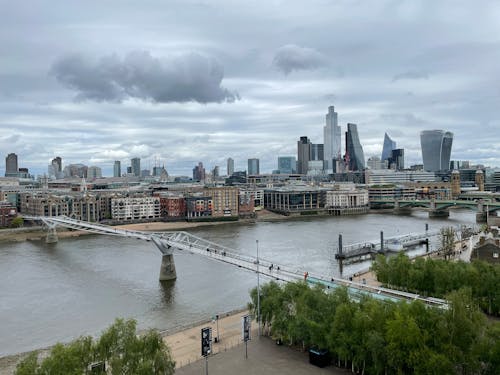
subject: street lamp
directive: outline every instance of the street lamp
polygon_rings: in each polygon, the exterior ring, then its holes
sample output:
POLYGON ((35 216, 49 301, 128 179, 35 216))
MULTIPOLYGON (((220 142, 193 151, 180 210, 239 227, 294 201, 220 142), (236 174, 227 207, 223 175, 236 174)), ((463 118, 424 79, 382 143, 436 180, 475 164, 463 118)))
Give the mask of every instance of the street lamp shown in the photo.
POLYGON ((261 329, 260 308, 260 285, 259 264, 259 245, 258 247, 259 242, 260 241, 256 240, 256 244, 257 256, 256 260, 257 264, 257 314, 258 330, 258 334, 259 338, 261 334, 261 329))

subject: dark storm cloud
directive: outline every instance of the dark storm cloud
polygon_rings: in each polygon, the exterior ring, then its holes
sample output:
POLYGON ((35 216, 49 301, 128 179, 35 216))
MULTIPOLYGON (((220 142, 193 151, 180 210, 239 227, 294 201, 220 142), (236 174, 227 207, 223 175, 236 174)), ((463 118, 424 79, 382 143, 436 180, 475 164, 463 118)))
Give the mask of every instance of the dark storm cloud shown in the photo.
POLYGON ((281 71, 286 75, 290 74, 292 71, 307 70, 313 70, 325 65, 326 63, 326 59, 322 54, 315 50, 310 48, 302 47, 293 44, 289 44, 279 48, 276 52, 273 60, 273 64, 277 69, 281 71))
POLYGON ((233 102, 239 99, 238 94, 220 86, 224 75, 222 65, 214 59, 197 53, 188 53, 165 59, 154 58, 149 52, 134 51, 128 54, 122 59, 116 55, 105 56, 96 61, 92 61, 81 55, 69 55, 61 58, 53 64, 50 72, 63 85, 77 92, 76 100, 86 100, 120 102, 129 98, 136 98, 159 103, 178 102, 188 102, 192 101, 201 103, 222 102, 233 102))

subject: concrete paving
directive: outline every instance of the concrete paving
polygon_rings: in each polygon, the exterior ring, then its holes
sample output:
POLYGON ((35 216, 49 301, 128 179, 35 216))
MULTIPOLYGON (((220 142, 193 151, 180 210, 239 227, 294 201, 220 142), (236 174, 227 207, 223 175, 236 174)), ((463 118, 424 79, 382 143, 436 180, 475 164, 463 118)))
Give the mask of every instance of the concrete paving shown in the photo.
MULTIPOLYGON (((237 374, 242 375, 246 374, 251 375, 280 374, 295 375, 318 374, 348 374, 351 372, 331 366, 324 368, 320 368, 310 364, 308 354, 291 348, 284 345, 280 346, 276 345, 274 341, 267 337, 253 338, 248 344, 248 358, 245 358, 245 346, 243 343, 233 348, 208 357, 208 374, 229 375, 237 374)), ((201 359, 186 366, 176 369, 176 375, 195 375, 205 374, 205 369, 206 363, 205 359, 201 359)))

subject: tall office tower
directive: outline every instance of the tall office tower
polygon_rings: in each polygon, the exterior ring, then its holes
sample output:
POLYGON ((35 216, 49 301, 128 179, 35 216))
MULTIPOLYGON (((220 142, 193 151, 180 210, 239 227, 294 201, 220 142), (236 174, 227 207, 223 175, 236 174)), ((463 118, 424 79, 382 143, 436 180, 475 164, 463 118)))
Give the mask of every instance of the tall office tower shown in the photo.
POLYGON ((54 157, 56 158, 52 159, 51 163, 55 168, 56 176, 58 172, 62 172, 62 158, 60 157, 54 157))
POLYGON ((391 154, 392 150, 396 149, 396 142, 391 139, 387 133, 385 133, 384 140, 383 149, 382 153, 381 160, 382 161, 388 160, 391 156, 391 154))
POLYGON ((135 158, 131 159, 131 170, 133 175, 138 177, 142 176, 141 175, 140 158, 135 158))
POLYGON ((360 143, 356 124, 348 123, 347 125, 348 129, 345 134, 346 144, 346 161, 349 171, 362 171, 365 167, 365 160, 363 151, 362 147, 360 143))
POLYGON ((194 167, 193 172, 193 180, 197 181, 201 181, 201 182, 205 181, 206 173, 205 174, 205 169, 202 162, 199 162, 197 166, 194 167))
POLYGON ((114 161, 113 172, 113 176, 116 177, 121 177, 121 162, 119 161, 114 161))
POLYGON ((280 174, 291 174, 296 172, 296 158, 292 156, 289 156, 285 157, 278 157, 278 170, 280 174))
POLYGON ((308 163, 310 159, 311 151, 311 143, 307 137, 303 135, 297 143, 298 148, 297 155, 297 173, 302 174, 307 174, 308 167, 308 163))
POLYGON ((232 158, 228 158, 227 161, 227 176, 230 176, 234 174, 234 160, 232 158))
POLYGON ((252 159, 248 159, 248 175, 256 175, 260 174, 259 161, 259 159, 255 158, 250 158, 252 159))
POLYGON ((323 161, 324 159, 324 145, 322 144, 311 144, 309 161, 323 161))
POLYGON ((424 170, 434 172, 450 170, 450 160, 453 137, 453 133, 440 130, 425 130, 420 133, 420 137, 424 170))
POLYGON ((391 151, 391 155, 389 159, 388 158, 389 166, 391 169, 402 170, 404 169, 404 149, 394 149, 391 151))
POLYGON ((335 111, 333 106, 328 106, 328 112, 326 115, 326 124, 324 127, 324 159, 316 159, 319 160, 325 160, 325 169, 330 170, 333 168, 333 159, 339 159, 341 154, 341 128, 338 124, 338 115, 335 111))
POLYGON ((18 158, 16 154, 14 153, 9 153, 6 158, 6 162, 5 177, 17 177, 19 172, 18 167, 18 158))
POLYGON ((212 178, 215 179, 219 177, 219 166, 215 166, 212 171, 212 178))

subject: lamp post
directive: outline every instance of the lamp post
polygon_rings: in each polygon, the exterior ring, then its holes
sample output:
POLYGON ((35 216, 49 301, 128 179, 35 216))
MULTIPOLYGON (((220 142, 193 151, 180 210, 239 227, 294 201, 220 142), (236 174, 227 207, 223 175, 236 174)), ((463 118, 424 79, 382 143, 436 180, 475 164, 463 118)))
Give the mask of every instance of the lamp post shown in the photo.
POLYGON ((261 333, 261 329, 260 308, 260 285, 259 264, 259 242, 260 241, 256 240, 256 244, 257 256, 256 260, 257 264, 257 313, 258 333, 258 337, 260 337, 261 333))

